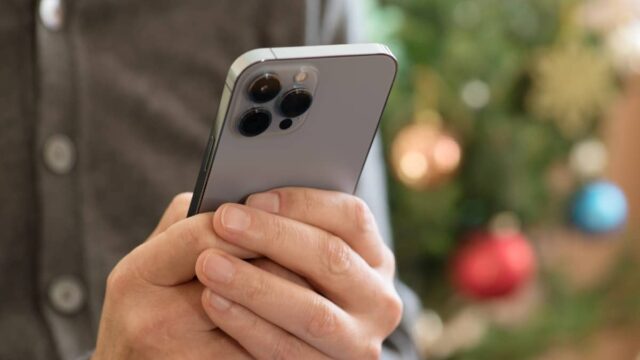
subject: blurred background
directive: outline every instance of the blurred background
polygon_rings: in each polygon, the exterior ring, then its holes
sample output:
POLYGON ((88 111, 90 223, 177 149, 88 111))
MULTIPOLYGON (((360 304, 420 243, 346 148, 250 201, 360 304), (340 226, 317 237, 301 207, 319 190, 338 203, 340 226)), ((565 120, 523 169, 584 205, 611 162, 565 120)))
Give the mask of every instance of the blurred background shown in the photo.
POLYGON ((367 21, 371 38, 390 44, 401 65, 398 81, 390 101, 383 131, 389 166, 390 196, 400 277, 419 293, 424 308, 413 333, 425 358, 441 359, 640 359, 640 162, 640 56, 640 0, 391 0, 369 1, 367 21))

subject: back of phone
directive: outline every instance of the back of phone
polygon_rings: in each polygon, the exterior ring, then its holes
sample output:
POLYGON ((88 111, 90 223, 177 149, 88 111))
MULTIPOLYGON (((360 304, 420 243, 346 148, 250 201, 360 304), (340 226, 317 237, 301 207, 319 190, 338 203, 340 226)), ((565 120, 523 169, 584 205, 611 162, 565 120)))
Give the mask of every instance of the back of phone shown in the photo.
POLYGON ((261 49, 252 51, 239 58, 232 67, 228 77, 218 118, 211 136, 189 214, 212 211, 225 202, 241 202, 250 194, 286 186, 309 187, 351 193, 355 190, 395 78, 397 67, 396 60, 386 46, 375 44, 360 44, 308 47, 261 49))

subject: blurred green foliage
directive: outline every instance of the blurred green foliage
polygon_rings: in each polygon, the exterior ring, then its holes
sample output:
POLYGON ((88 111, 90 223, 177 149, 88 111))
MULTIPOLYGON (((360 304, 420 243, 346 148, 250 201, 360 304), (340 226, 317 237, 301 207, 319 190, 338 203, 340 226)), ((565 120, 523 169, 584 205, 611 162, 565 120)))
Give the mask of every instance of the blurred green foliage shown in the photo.
POLYGON ((576 1, 537 0, 386 0, 376 15, 376 26, 385 29, 377 32, 387 35, 390 45, 399 58, 401 66, 399 78, 389 103, 388 117, 383 126, 383 135, 389 148, 399 130, 414 120, 416 110, 431 108, 442 115, 444 128, 458 138, 463 149, 463 161, 457 176, 447 183, 427 191, 413 191, 390 177, 390 195, 400 271, 403 277, 429 301, 438 303, 450 294, 446 275, 448 260, 464 231, 485 226, 496 213, 508 211, 516 214, 526 229, 530 226, 562 222, 567 197, 557 196, 549 190, 547 172, 551 165, 566 158, 573 144, 595 132, 593 127, 576 137, 568 138, 561 133, 554 122, 539 118, 527 108, 527 97, 531 90, 533 64, 541 52, 564 42, 591 43, 592 37, 575 31, 569 15, 576 1), (472 81, 479 81, 487 85, 491 95, 489 103, 481 109, 474 109, 463 102, 461 90, 472 81), (418 91, 422 86, 433 92, 418 91), (425 86, 420 81, 432 82, 425 86))
MULTIPOLYGON (((441 114, 444 129, 456 136, 463 149, 463 161, 457 175, 445 184, 423 191, 411 190, 390 173, 390 201, 400 276, 421 295, 425 305, 446 317, 461 305, 455 298, 448 276, 450 259, 465 232, 486 226, 493 216, 504 211, 515 213, 526 231, 532 228, 566 226, 566 207, 571 195, 557 192, 549 184, 549 169, 558 164, 565 164, 574 144, 586 138, 597 136, 600 114, 594 112, 587 121, 588 126, 573 136, 567 136, 557 124, 563 119, 549 119, 531 111, 528 101, 536 80, 534 68, 538 59, 550 50, 578 44, 602 53, 600 38, 575 24, 575 12, 580 0, 382 0, 373 15, 374 36, 387 42, 400 60, 400 74, 388 105, 387 117, 382 129, 388 154, 397 133, 415 120, 417 111, 429 109, 441 114), (480 109, 469 107, 461 95, 464 86, 474 81, 486 84, 491 94, 489 103, 480 109)), ((546 297, 543 307, 533 321, 516 330, 495 326, 479 347, 456 355, 454 359, 526 359, 539 354, 552 344, 580 341, 598 327, 610 324, 640 323, 640 292, 636 285, 640 279, 632 258, 623 259, 607 281, 597 288, 584 291, 572 291, 559 275, 543 268, 539 277, 546 297)))

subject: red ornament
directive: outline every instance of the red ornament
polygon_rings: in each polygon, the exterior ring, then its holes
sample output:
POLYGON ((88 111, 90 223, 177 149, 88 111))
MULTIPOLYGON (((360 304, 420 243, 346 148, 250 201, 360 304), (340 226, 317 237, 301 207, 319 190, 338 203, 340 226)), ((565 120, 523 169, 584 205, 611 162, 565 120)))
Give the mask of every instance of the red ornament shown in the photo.
POLYGON ((478 232, 472 233, 468 240, 458 251, 453 261, 452 275, 454 284, 461 293, 475 299, 482 300, 499 298, 513 293, 524 285, 534 274, 536 267, 536 260, 534 252, 530 244, 524 235, 515 230, 513 231, 492 233, 486 232, 478 232))

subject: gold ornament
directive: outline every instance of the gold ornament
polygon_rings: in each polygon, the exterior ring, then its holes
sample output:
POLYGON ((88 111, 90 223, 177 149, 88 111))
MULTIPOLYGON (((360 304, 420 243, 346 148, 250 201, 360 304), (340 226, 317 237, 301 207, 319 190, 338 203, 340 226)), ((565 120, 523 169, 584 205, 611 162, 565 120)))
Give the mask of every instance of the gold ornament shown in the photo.
POLYGON ((589 120, 601 114, 611 98, 614 90, 613 83, 613 76, 610 65, 603 55, 586 47, 575 45, 553 49, 539 58, 533 70, 533 88, 529 98, 529 104, 534 113, 545 119, 552 119, 566 136, 573 137, 580 134, 589 125, 589 120))
POLYGON ((457 170, 461 160, 462 152, 460 145, 452 136, 440 130, 440 128, 431 124, 423 123, 413 123, 399 132, 392 146, 391 160, 397 176, 405 185, 421 190, 441 183, 457 170))

